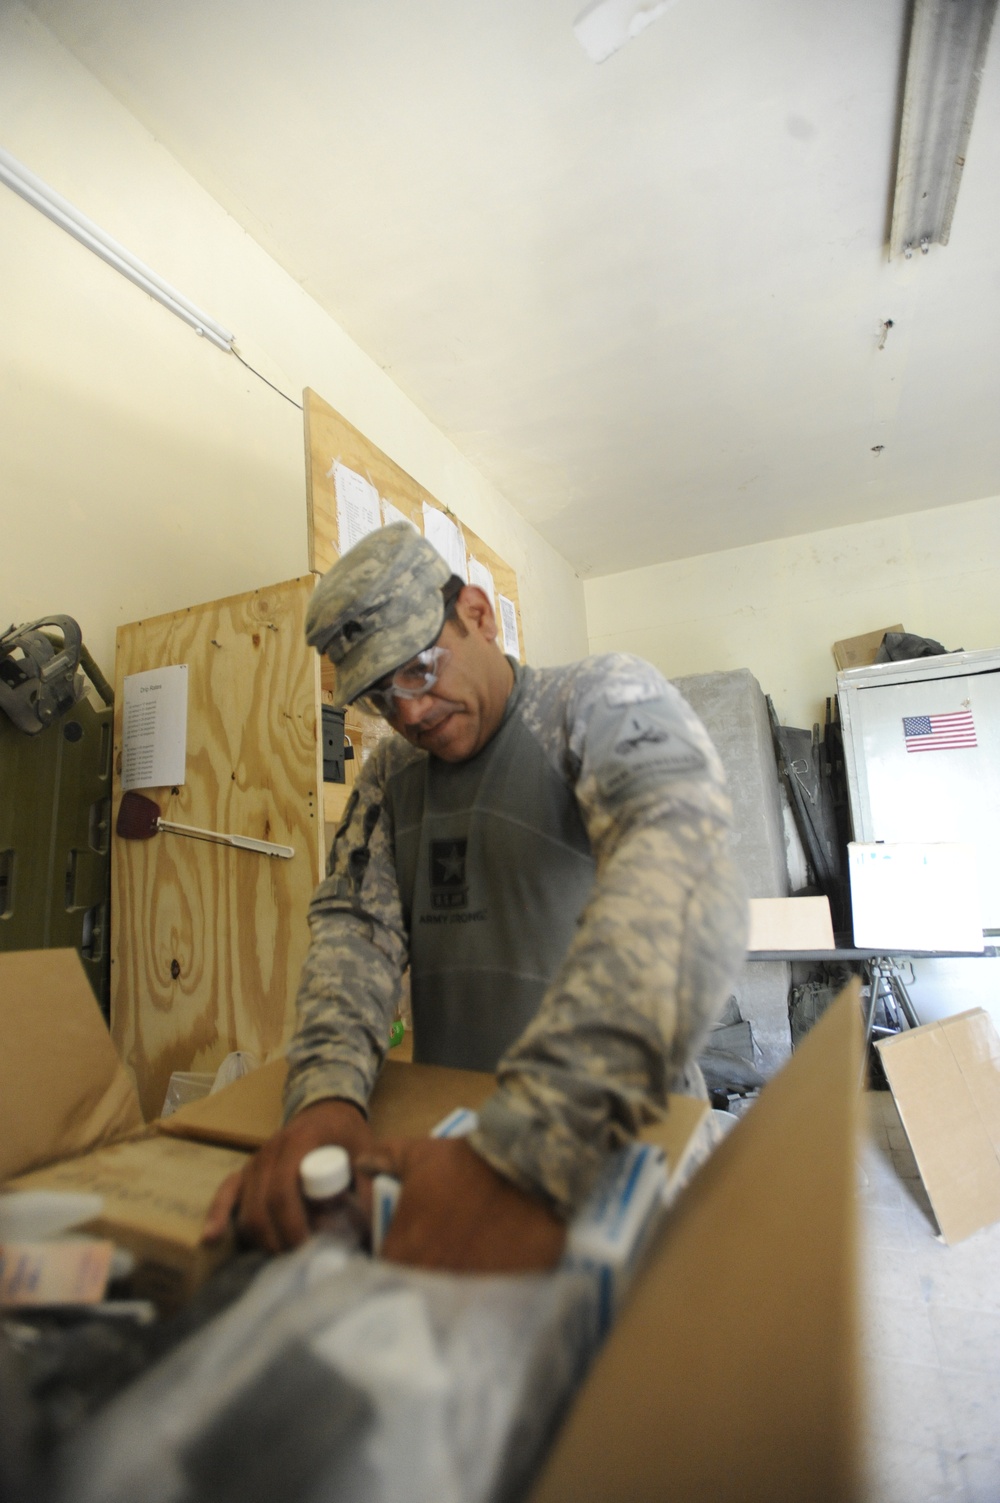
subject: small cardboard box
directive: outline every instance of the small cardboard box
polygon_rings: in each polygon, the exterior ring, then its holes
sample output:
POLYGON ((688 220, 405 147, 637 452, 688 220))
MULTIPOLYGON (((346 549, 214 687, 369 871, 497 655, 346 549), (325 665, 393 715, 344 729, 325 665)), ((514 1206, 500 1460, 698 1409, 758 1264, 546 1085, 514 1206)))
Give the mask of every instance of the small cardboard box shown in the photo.
POLYGON ((905 629, 898 623, 850 638, 835 642, 832 649, 838 671, 874 664, 878 650, 887 632, 901 633, 905 629))
POLYGON ((835 945, 829 901, 825 896, 749 899, 749 932, 747 944, 748 951, 785 951, 834 949, 835 945))

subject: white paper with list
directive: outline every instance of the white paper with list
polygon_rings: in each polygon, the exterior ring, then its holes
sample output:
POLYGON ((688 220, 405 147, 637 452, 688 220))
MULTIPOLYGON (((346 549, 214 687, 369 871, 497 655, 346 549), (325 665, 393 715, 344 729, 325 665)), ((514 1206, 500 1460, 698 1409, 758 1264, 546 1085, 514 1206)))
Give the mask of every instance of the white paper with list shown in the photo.
POLYGON ((188 689, 188 664, 179 664, 125 676, 124 682, 122 758, 122 790, 129 789, 184 785, 185 778, 188 689))
POLYGON ((469 555, 469 575, 468 582, 482 589, 488 595, 495 614, 497 609, 496 593, 492 574, 488 567, 469 555))
POLYGON ((513 601, 501 594, 498 596, 500 611, 500 619, 505 653, 516 658, 520 659, 520 650, 516 611, 513 601))
POLYGON ((340 555, 344 554, 369 533, 382 527, 379 492, 371 482, 335 460, 327 476, 333 475, 335 485, 340 555))
POLYGON ((424 502, 423 507, 424 535, 446 561, 454 574, 468 582, 468 574, 465 549, 461 533, 455 523, 442 512, 424 502))
POLYGON ((382 510, 384 522, 386 526, 403 521, 415 531, 419 532, 416 524, 390 501, 382 497, 382 510))

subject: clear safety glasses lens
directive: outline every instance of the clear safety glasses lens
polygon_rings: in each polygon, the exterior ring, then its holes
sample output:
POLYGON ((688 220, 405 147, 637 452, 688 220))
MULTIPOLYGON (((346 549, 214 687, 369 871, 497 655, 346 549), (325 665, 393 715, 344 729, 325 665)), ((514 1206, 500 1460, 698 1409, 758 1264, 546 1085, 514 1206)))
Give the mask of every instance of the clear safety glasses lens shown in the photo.
POLYGON ((450 649, 433 645, 396 670, 378 685, 359 698, 356 703, 364 712, 391 720, 397 712, 399 700, 420 698, 433 688, 451 655, 450 649))

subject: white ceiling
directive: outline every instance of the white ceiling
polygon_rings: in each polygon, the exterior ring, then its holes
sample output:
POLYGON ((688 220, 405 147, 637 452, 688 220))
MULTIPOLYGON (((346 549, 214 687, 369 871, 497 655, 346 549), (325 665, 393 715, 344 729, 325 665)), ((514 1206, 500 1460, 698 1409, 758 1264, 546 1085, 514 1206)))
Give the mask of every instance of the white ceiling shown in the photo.
POLYGON ((885 250, 904 47, 906 0, 682 0, 604 65, 589 62, 571 31, 582 0, 33 0, 34 11, 395 380, 584 576, 1000 493, 1000 37, 993 36, 949 246, 890 265, 885 250), (883 351, 876 349, 882 319, 895 321, 883 351))

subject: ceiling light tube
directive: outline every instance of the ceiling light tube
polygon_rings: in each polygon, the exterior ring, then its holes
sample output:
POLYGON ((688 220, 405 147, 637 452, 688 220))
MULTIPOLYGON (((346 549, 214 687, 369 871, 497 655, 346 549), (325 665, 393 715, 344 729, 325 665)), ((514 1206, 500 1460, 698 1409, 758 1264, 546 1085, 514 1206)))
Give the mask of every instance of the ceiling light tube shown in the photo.
POLYGON ((162 279, 5 150, 0 147, 0 180, 98 256, 220 348, 230 353, 235 337, 162 279))
POLYGON ((908 53, 889 254, 911 256, 917 247, 926 253, 931 243, 948 244, 990 34, 998 0, 915 0, 908 53))

